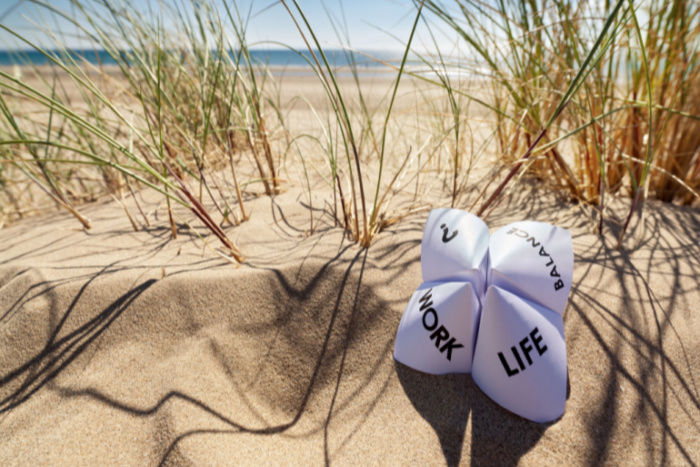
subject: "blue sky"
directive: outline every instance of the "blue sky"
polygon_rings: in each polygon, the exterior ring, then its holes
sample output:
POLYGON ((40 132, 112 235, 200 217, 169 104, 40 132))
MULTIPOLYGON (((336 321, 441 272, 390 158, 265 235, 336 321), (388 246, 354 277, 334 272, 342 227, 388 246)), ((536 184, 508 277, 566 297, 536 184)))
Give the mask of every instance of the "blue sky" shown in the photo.
MULTIPOLYGON (((416 6, 409 0, 298 0, 324 47, 332 47, 340 42, 329 20, 329 15, 341 24, 344 16, 352 47, 361 50, 402 50, 402 42, 407 41, 416 13, 416 6), (398 36, 402 41, 394 40, 390 35, 398 36)), ((64 43, 70 47, 84 46, 75 35, 75 29, 67 21, 57 19, 43 9, 29 1, 1 0, 0 5, 0 17, 4 16, 2 24, 21 33, 33 41, 50 45, 49 36, 41 30, 48 26, 55 31, 60 29, 65 35, 64 43)), ((246 12, 252 7, 253 16, 248 31, 249 43, 262 43, 268 41, 277 41, 301 49, 305 45, 283 5, 274 0, 238 0, 240 11, 246 12)), ((433 49, 430 45, 432 41, 425 28, 422 24, 413 43, 418 50, 433 49)), ((442 51, 451 51, 456 40, 442 33, 439 26, 433 29, 442 51)), ((17 42, 5 31, 0 30, 0 48, 9 49, 18 47, 17 42)), ((50 5, 70 13, 72 9, 70 0, 49 0, 50 5)), ((150 8, 158 12, 159 0, 140 0, 138 4, 143 4, 144 11, 150 8)), ((212 0, 216 5, 221 6, 224 0, 212 0)), ((260 44, 261 47, 270 48, 275 46, 260 44)), ((122 0, 111 0, 118 5, 122 0)))

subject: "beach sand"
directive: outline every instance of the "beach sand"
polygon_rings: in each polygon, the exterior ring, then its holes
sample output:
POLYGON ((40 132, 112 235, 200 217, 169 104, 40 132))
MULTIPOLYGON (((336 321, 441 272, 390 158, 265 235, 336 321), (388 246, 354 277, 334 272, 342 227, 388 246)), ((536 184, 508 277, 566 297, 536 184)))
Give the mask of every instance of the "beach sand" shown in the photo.
MULTIPOLYGON (((492 231, 510 222, 528 219, 556 224, 572 231, 575 258, 574 283, 564 316, 570 385, 565 415, 555 423, 536 424, 508 412, 489 399, 467 375, 430 376, 394 362, 392 355, 397 326, 409 298, 421 282, 420 243, 427 210, 405 218, 379 234, 371 248, 363 249, 349 241, 329 217, 317 213, 315 232, 309 235, 309 213, 302 188, 290 185, 280 196, 249 198, 250 222, 225 229, 248 259, 238 267, 206 249, 197 232, 218 247, 203 229, 194 231, 181 225, 179 239, 171 240, 164 208, 154 194, 143 194, 145 205, 153 207, 153 226, 134 232, 118 203, 101 201, 80 207, 95 226, 87 232, 66 212, 22 220, 0 231, 0 465, 310 465, 323 464, 451 465, 700 464, 700 257, 698 209, 646 202, 643 223, 636 215, 622 250, 614 248, 620 225, 608 220, 601 238, 581 209, 535 189, 523 188, 498 206, 487 220, 492 231)), ((332 193, 316 188, 314 205, 321 210, 332 193)), ((629 199, 611 205, 617 219, 624 218, 629 199)), ((449 206, 448 196, 434 206, 449 206)), ((136 213, 132 198, 125 202, 136 213)))

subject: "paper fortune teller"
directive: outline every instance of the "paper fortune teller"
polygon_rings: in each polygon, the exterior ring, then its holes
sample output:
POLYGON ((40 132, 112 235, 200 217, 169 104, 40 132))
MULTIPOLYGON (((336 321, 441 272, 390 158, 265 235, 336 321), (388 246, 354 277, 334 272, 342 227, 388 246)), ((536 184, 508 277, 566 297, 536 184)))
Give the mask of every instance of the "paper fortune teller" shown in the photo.
POLYGON ((479 387, 492 399, 506 409, 533 421, 544 422, 555 420, 563 415, 566 401, 567 365, 562 315, 568 299, 573 275, 573 251, 570 232, 548 224, 526 221, 511 224, 497 231, 489 238, 488 227, 481 219, 464 211, 453 209, 436 209, 431 212, 425 227, 421 253, 423 283, 412 296, 400 322, 394 350, 396 360, 417 370, 433 374, 470 373, 479 387))

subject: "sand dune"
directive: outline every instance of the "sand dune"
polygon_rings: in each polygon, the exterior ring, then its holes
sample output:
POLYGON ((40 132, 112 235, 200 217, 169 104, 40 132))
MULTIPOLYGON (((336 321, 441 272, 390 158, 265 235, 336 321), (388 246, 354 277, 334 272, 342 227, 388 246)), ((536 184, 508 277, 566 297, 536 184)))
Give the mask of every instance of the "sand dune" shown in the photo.
POLYGON ((605 237, 600 239, 577 209, 525 189, 517 198, 501 205, 488 220, 492 230, 514 220, 529 219, 553 223, 572 230, 575 253, 574 285, 565 315, 570 391, 564 418, 552 424, 535 424, 505 411, 483 394, 468 375, 429 376, 403 366, 392 359, 393 342, 402 311, 420 281, 420 239, 427 212, 404 220, 382 234, 368 251, 346 241, 340 229, 321 221, 317 233, 306 235, 308 213, 295 192, 252 200, 252 221, 228 230, 249 260, 238 268, 205 249, 197 236, 185 229, 175 241, 164 226, 133 232, 119 205, 99 203, 83 208, 95 226, 91 232, 81 230, 74 219, 63 213, 19 223, 0 232, 0 465, 118 465, 359 464, 426 465, 455 464, 690 464, 700 462, 700 287, 697 282, 700 271, 700 211, 649 202, 644 223, 635 226, 623 251, 614 249, 615 225, 607 224, 605 237))

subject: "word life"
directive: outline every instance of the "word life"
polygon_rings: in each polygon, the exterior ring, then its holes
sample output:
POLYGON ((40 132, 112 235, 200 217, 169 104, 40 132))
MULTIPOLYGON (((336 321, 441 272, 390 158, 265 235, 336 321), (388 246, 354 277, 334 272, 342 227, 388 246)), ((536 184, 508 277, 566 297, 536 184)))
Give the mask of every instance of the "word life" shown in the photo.
POLYGON ((439 325, 437 312, 432 306, 432 287, 418 300, 421 304, 420 311, 422 314, 422 324, 427 331, 433 331, 430 336, 430 340, 435 340, 435 345, 441 353, 446 353, 447 360, 451 362, 452 350, 465 347, 461 344, 456 343, 456 338, 450 338, 450 333, 443 325, 439 325), (440 347, 442 341, 446 342, 440 347))
POLYGON ((447 224, 443 224, 439 227, 444 230, 443 231, 442 239, 443 243, 447 243, 453 239, 455 238, 458 233, 458 230, 454 230, 452 234, 449 237, 448 234, 449 228, 445 225, 447 224))
MULTIPOLYGON (((527 336, 519 342, 519 347, 529 366, 533 365, 533 361, 531 355, 532 351, 536 349, 539 356, 542 356, 547 350, 547 346, 542 344, 543 339, 536 326, 527 336), (529 345, 531 341, 533 345, 529 345)), ((514 356, 519 368, 511 368, 506 358, 502 352, 498 352, 499 358, 509 378, 526 369, 524 362, 516 346, 512 346, 511 351, 514 356)))
MULTIPOLYGON (((561 277, 557 270, 556 265, 553 259, 546 251, 543 246, 540 246, 540 242, 536 242, 535 238, 525 231, 514 227, 506 233, 521 238, 525 239, 525 243, 530 242, 533 248, 540 247, 539 252, 539 256, 544 257, 549 257, 549 262, 545 264, 546 268, 551 266, 550 276, 557 278, 561 277)), ((554 282, 554 289, 557 291, 563 288, 564 284, 562 280, 560 278, 554 282)))

